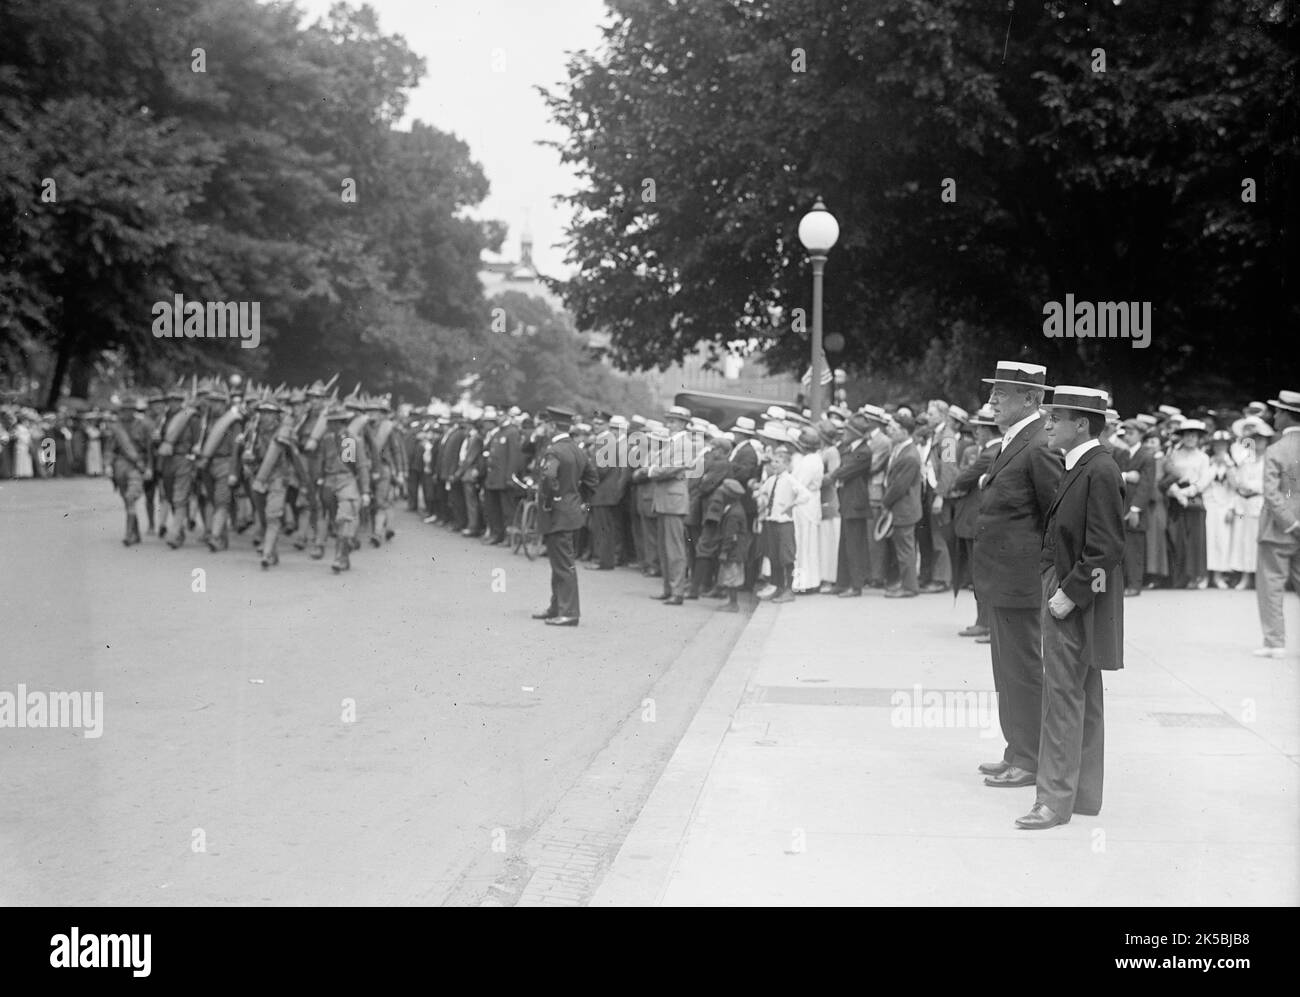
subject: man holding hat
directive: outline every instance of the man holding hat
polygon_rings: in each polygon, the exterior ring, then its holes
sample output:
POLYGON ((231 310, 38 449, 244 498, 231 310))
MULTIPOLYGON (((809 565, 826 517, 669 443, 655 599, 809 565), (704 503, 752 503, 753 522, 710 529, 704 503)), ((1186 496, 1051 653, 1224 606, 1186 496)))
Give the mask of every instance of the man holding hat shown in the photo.
POLYGON ((1015 821, 1020 829, 1046 829, 1069 822, 1073 814, 1098 815, 1102 802, 1104 731, 1102 671, 1123 668, 1123 560, 1125 552, 1123 482, 1116 462, 1097 440, 1106 424, 1107 392, 1094 388, 1056 386, 1044 425, 1049 447, 1065 453, 1065 473, 1047 513, 1041 548, 1043 678, 1040 743, 1037 761, 1036 800, 1031 812, 1015 821))
POLYGON ((575 535, 586 523, 585 497, 597 486, 597 474, 586 453, 571 437, 568 431, 577 414, 560 406, 547 408, 547 421, 555 425, 557 432, 551 438, 539 464, 538 529, 544 537, 551 570, 551 600, 547 610, 532 617, 552 626, 577 627, 580 619, 579 587, 575 563, 575 535))
POLYGON ((1285 654, 1285 636, 1283 606, 1284 588, 1288 575, 1294 589, 1300 593, 1300 392, 1281 391, 1278 398, 1268 401, 1274 410, 1274 424, 1280 438, 1265 450, 1263 478, 1263 508, 1260 515, 1258 557, 1256 572, 1256 591, 1264 642, 1253 654, 1261 657, 1282 658, 1285 654))
POLYGON ((973 549, 973 578, 977 596, 988 608, 992 665, 1002 731, 1007 743, 1001 760, 980 765, 987 786, 1007 788, 1032 785, 1036 779, 1042 699, 1042 592, 1039 563, 1046 514, 1056 495, 1062 472, 1062 457, 1049 446, 1039 408, 1044 398, 1046 367, 1033 363, 1001 361, 992 379, 989 403, 1002 434, 1000 448, 979 485, 982 493, 973 549))

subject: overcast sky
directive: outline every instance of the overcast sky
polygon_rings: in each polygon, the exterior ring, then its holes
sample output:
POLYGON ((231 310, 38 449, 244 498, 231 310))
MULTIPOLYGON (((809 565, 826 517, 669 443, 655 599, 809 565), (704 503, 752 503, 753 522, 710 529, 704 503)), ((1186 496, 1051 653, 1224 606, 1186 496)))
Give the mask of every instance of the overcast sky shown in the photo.
MULTIPOLYGON (((406 117, 424 121, 467 141, 473 159, 483 167, 492 189, 477 215, 502 220, 509 228, 503 255, 516 260, 521 230, 527 223, 533 234, 535 262, 545 275, 567 276, 561 244, 569 212, 552 204, 553 195, 571 192, 577 183, 553 150, 535 145, 538 139, 561 139, 565 133, 550 122, 544 104, 532 87, 552 85, 565 78, 566 52, 597 47, 606 12, 602 0, 457 0, 451 3, 428 0, 370 0, 385 33, 402 35, 411 49, 426 60, 427 72, 419 87, 410 94, 406 117)), ((328 11, 332 0, 297 0, 309 24, 328 11)))

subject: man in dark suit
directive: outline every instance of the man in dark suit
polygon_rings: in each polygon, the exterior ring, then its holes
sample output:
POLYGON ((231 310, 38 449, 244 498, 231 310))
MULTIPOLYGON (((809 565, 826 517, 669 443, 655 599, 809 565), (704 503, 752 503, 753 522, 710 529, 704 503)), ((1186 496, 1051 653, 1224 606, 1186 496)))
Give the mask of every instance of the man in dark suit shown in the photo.
POLYGON ((489 514, 488 519, 492 533, 491 545, 498 545, 505 542, 508 529, 513 525, 518 494, 513 478, 523 470, 524 461, 521 434, 508 412, 504 409, 498 413, 499 424, 487 442, 487 467, 485 481, 485 493, 489 514))
POLYGON ((532 617, 553 626, 578 626, 580 613, 578 580, 575 566, 574 536, 586 523, 586 498, 597 485, 597 474, 586 453, 570 436, 568 430, 577 414, 568 409, 553 407, 547 410, 547 417, 557 428, 540 462, 538 529, 545 539, 551 570, 551 601, 547 610, 532 617))
POLYGON ((845 425, 846 446, 839 466, 830 477, 838 484, 841 521, 835 593, 841 597, 860 597, 868 575, 868 545, 867 532, 870 527, 869 481, 873 471, 873 451, 867 441, 872 425, 864 415, 858 414, 851 417, 845 425))
POLYGON ((466 421, 463 415, 457 414, 453 423, 444 436, 440 446, 438 468, 439 485, 443 491, 444 501, 442 521, 450 529, 456 531, 464 529, 467 523, 463 489, 457 476, 463 445, 468 434, 466 421))
POLYGON ((598 481, 591 499, 591 526, 594 563, 588 566, 596 570, 615 570, 620 541, 620 532, 617 514, 631 481, 632 468, 628 466, 626 434, 621 421, 615 426, 606 421, 604 430, 594 437, 592 448, 598 481))
POLYGON ((910 598, 919 594, 915 529, 922 517, 922 468, 920 455, 912 438, 915 427, 915 419, 904 413, 895 416, 887 425, 885 431, 892 445, 886 469, 885 489, 881 500, 882 517, 887 516, 892 522, 890 537, 895 553, 900 584, 885 591, 886 598, 910 598))
MULTIPOLYGON (((964 450, 959 461, 961 468, 948 496, 953 508, 952 515, 954 538, 954 593, 972 578, 973 549, 981 495, 978 483, 988 471, 1000 448, 1001 440, 991 409, 984 407, 969 421, 975 433, 975 442, 964 450)), ((977 614, 975 623, 958 632, 960 636, 975 637, 978 643, 990 643, 987 609, 976 595, 977 614)))
POLYGON ((1129 420, 1122 423, 1123 436, 1112 440, 1112 455, 1121 472, 1126 507, 1124 573, 1126 585, 1123 595, 1133 597, 1141 594, 1146 558, 1146 534, 1148 526, 1148 508, 1155 494, 1155 459, 1143 445, 1143 427, 1137 420, 1129 420))
POLYGON ((1043 401, 1046 368, 1036 364, 1002 360, 993 379, 989 403, 1003 436, 1001 446, 980 484, 982 494, 973 551, 973 578, 977 596, 988 609, 992 666, 1002 732, 1007 743, 1002 760, 980 764, 987 785, 999 788, 1033 785, 1036 779, 1042 701, 1041 594, 1039 559, 1046 513, 1055 497, 1062 470, 1062 456, 1049 448, 1038 408, 1043 401))
POLYGON ((1074 812, 1095 817, 1102 805, 1104 725, 1101 671, 1123 668, 1123 567, 1125 543, 1123 484, 1118 465, 1097 439, 1105 424, 1108 395, 1099 389, 1057 386, 1044 424, 1049 446, 1065 452, 1065 472, 1047 515, 1041 550, 1042 633, 1044 674, 1035 804, 1030 813, 1015 821, 1021 829, 1045 829, 1069 822, 1074 812))

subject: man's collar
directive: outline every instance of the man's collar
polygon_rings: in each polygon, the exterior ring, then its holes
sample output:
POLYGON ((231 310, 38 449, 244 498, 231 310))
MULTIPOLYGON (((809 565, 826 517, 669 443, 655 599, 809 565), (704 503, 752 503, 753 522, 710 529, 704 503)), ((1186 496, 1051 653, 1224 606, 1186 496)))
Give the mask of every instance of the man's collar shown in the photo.
POLYGON ((570 434, 567 432, 560 432, 551 438, 551 444, 565 440, 570 439, 570 434))
POLYGON ((1100 446, 1100 441, 1094 438, 1087 440, 1071 449, 1065 456, 1065 467, 1067 471, 1073 469, 1076 465, 1081 457, 1090 450, 1100 446))

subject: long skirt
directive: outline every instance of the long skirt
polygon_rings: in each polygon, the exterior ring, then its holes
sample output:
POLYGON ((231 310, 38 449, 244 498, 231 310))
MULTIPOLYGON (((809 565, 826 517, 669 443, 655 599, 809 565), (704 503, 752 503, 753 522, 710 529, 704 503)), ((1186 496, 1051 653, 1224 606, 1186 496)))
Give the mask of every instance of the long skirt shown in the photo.
POLYGON ((819 588, 821 583, 820 556, 820 507, 810 503, 806 503, 815 508, 815 515, 803 513, 801 506, 796 508, 793 516, 796 551, 793 578, 791 587, 795 592, 819 588))
POLYGON ((1175 502, 1169 505, 1167 534, 1169 542, 1170 578, 1172 587, 1176 589, 1185 588, 1201 579, 1206 573, 1206 516, 1204 507, 1189 506, 1185 507, 1175 502))
POLYGON ((1234 505, 1230 500, 1226 503, 1211 500, 1207 492, 1206 503, 1206 567, 1209 571, 1218 572, 1232 571, 1231 562, 1232 519, 1235 519, 1234 505))
POLYGON ((1252 572, 1256 570, 1260 516, 1247 514, 1238 516, 1233 523, 1229 557, 1229 571, 1252 572))
POLYGON ((1168 576, 1170 569, 1169 564, 1167 530, 1168 523, 1166 502, 1162 497, 1151 502, 1149 507, 1148 526, 1146 534, 1146 571, 1149 575, 1168 576))
POLYGON ((833 581, 831 574, 838 562, 838 556, 841 526, 841 520, 839 516, 831 518, 823 518, 819 525, 819 542, 820 564, 824 574, 823 581, 833 581))

